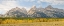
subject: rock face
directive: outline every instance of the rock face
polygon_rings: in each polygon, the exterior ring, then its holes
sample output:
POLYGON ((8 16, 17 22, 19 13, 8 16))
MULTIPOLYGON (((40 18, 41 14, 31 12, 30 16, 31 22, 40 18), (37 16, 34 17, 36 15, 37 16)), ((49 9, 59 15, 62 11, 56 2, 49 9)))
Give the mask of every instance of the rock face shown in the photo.
POLYGON ((29 16, 31 14, 30 18, 31 17, 64 17, 64 10, 56 8, 54 8, 50 5, 45 8, 39 7, 41 8, 33 8, 36 10, 32 11, 33 9, 32 7, 30 10, 32 13, 33 14, 29 13, 29 16))
POLYGON ((47 17, 46 14, 45 14, 42 12, 43 8, 36 8, 36 6, 33 6, 28 12, 28 17, 47 17))
POLYGON ((44 9, 46 11, 42 12, 44 13, 49 17, 64 17, 64 10, 56 8, 51 7, 53 6, 49 6, 44 9))
POLYGON ((50 5, 45 8, 41 8, 43 7, 36 8, 36 6, 32 6, 31 9, 27 12, 25 8, 20 9, 20 8, 17 7, 12 9, 8 11, 5 15, 6 16, 13 17, 11 16, 18 17, 60 17, 58 18, 63 17, 64 17, 64 10, 56 8, 54 8, 50 5))
POLYGON ((30 15, 34 13, 36 9, 36 6, 32 6, 32 8, 28 11, 28 15, 30 15))
POLYGON ((5 15, 5 16, 14 17, 27 17, 27 13, 26 15, 27 11, 23 8, 21 9, 17 7, 15 8, 14 8, 8 11, 5 15))

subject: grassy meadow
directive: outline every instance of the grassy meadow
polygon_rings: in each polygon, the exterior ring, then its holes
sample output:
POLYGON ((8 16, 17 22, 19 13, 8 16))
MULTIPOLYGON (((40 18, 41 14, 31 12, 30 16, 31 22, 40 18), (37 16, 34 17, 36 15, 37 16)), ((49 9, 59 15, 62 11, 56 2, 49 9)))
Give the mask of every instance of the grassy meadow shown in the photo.
POLYGON ((63 23, 64 25, 64 18, 43 18, 37 17, 39 18, 33 18, 29 17, 27 18, 28 17, 17 18, 9 17, 11 18, 5 17, 7 18, 0 18, 0 26, 64 26, 63 23))

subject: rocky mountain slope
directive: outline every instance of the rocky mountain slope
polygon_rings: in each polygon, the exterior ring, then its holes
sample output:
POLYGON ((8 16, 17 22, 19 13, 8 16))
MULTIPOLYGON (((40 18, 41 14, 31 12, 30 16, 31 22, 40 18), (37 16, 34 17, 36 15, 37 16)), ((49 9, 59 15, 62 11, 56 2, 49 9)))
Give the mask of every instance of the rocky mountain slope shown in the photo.
MULTIPOLYGON (((50 5, 45 8, 41 8, 41 7, 40 8, 37 8, 36 7, 32 9, 32 8, 28 11, 33 12, 28 15, 32 14, 31 17, 64 17, 64 10, 61 9, 58 9, 58 8, 54 8, 50 5), (34 10, 34 11, 31 10, 34 10), (35 9, 35 10, 34 9, 35 9), (35 11, 35 12, 34 12, 35 11), (34 12, 34 13, 33 13, 34 12)), ((29 12, 28 12, 29 13, 29 12)))
POLYGON ((10 10, 4 15, 7 16, 13 17, 11 16, 20 17, 64 17, 64 10, 62 9, 54 8, 50 5, 44 8, 41 7, 37 8, 35 7, 37 6, 32 6, 28 12, 27 12, 25 8, 20 9, 20 8, 17 7, 10 10))
POLYGON ((26 15, 27 11, 26 12, 25 8, 19 9, 21 8, 15 7, 17 8, 14 8, 8 11, 5 15, 5 16, 16 17, 27 17, 27 13, 26 15))

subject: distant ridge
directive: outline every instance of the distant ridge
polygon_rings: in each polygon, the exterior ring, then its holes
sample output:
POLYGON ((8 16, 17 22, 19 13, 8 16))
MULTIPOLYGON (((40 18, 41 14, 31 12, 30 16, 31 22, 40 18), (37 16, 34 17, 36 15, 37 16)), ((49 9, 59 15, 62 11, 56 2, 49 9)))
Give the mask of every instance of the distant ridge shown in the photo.
POLYGON ((34 6, 32 6, 28 12, 27 12, 25 8, 18 8, 20 7, 13 8, 7 12, 4 16, 5 17, 56 17, 60 18, 64 17, 64 10, 56 8, 54 8, 50 5, 45 8, 39 7, 40 8, 36 8, 35 4, 34 6))
POLYGON ((5 15, 6 16, 11 17, 15 16, 13 17, 27 17, 27 13, 26 15, 27 11, 26 12, 25 8, 19 9, 21 8, 15 7, 17 8, 14 8, 8 11, 5 15))

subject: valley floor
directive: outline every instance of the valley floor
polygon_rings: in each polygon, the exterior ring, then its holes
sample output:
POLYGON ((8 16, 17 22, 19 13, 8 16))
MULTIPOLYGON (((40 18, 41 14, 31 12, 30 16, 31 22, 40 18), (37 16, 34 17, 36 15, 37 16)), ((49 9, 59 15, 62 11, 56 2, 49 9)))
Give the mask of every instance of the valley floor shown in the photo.
POLYGON ((61 22, 61 21, 57 22, 43 22, 31 23, 27 23, 15 24, 0 24, 0 26, 64 26, 64 21, 61 22))

